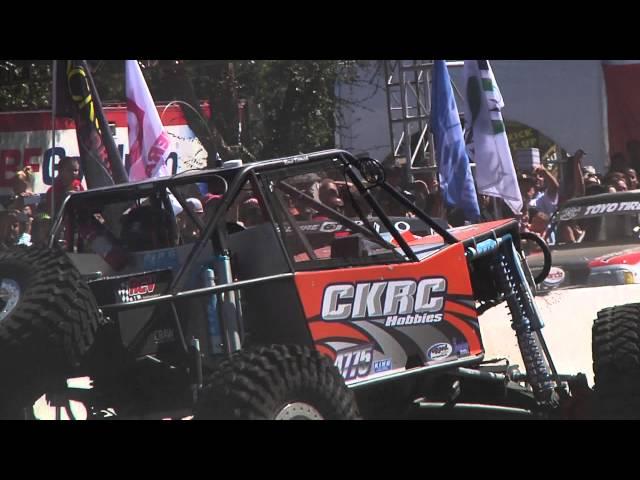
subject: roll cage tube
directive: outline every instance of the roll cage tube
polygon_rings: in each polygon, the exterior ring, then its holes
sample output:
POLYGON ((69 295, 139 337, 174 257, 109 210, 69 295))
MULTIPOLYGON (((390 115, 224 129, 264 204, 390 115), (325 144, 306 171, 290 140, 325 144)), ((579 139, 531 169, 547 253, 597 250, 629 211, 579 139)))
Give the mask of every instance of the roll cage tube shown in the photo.
MULTIPOLYGON (((379 185, 395 199, 414 213, 417 217, 428 225, 448 243, 457 243, 458 239, 438 224, 427 214, 407 199, 385 180, 379 185)), ((353 169, 360 172, 354 164, 358 160, 348 152, 340 150, 335 152, 353 169)), ((359 187, 368 190, 359 179, 359 187)), ((371 204, 378 202, 371 196, 371 204)), ((389 232, 397 231, 394 226, 389 232)), ((350 176, 353 176, 353 171, 347 170, 351 172, 350 176)))
POLYGON ((354 222, 352 220, 333 209, 317 201, 308 195, 283 181, 279 181, 275 186, 280 190, 293 196, 298 200, 315 208, 320 212, 326 214, 334 220, 343 222, 355 232, 361 233, 385 248, 395 250, 396 247, 370 231, 354 222))
MULTIPOLYGON (((282 199, 276 195, 275 199, 278 204, 280 208, 279 209, 286 218, 298 239, 302 244, 306 252, 310 259, 314 261, 319 260, 313 248, 309 241, 306 237, 301 231, 296 222, 289 211, 283 203, 282 199)), ((284 226, 279 221, 278 223, 283 232, 285 232, 284 226)))
POLYGON ((356 168, 345 158, 341 158, 348 176, 354 181, 354 183, 365 200, 369 202, 369 203, 389 232, 404 252, 407 257, 413 262, 417 262, 418 258, 406 241, 390 221, 387 216, 378 203, 364 186, 360 178, 360 173, 356 174, 356 168))
POLYGON ((439 225, 428 215, 410 202, 385 180, 381 185, 383 189, 389 193, 406 207, 411 209, 418 217, 420 219, 426 223, 448 243, 457 243, 458 239, 445 229, 439 225))

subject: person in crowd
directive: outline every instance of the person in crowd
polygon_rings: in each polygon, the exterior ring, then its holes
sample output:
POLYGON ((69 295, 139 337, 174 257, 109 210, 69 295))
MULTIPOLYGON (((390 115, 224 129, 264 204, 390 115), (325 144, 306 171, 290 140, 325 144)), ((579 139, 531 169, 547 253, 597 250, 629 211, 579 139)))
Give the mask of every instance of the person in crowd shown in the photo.
POLYGON ((59 209, 68 192, 75 191, 84 191, 80 178, 80 161, 78 157, 65 157, 58 163, 58 175, 55 179, 52 186, 48 190, 46 194, 46 199, 47 211, 51 212, 53 207, 53 202, 55 202, 55 212, 59 209))
POLYGON ((263 219, 262 211, 260 205, 259 200, 254 197, 250 197, 243 202, 240 206, 239 211, 239 219, 245 227, 250 227, 262 223, 263 219))
POLYGON ((422 210, 426 210, 427 200, 428 196, 430 192, 429 188, 426 182, 422 180, 416 179, 413 183, 411 187, 411 193, 413 194, 414 198, 415 205, 422 210))
POLYGON ((18 246, 19 245, 31 246, 31 238, 32 222, 33 218, 29 216, 22 212, 17 212, 16 216, 19 222, 19 236, 17 242, 18 246))
POLYGON ((31 196, 35 195, 33 191, 34 186, 35 176, 30 166, 26 166, 26 167, 22 169, 17 171, 15 176, 12 182, 12 188, 16 196, 31 196))
POLYGON ((604 180, 604 184, 608 192, 613 193, 617 191, 627 191, 627 183, 625 174, 621 172, 616 171, 612 171, 606 175, 604 180))
POLYGON ((529 230, 543 238, 547 237, 546 236, 547 228, 549 224, 550 220, 550 216, 542 211, 538 211, 533 208, 529 210, 529 230))
POLYGON ((514 217, 512 210, 507 206, 501 198, 480 194, 478 196, 478 202, 480 213, 480 222, 486 222, 500 220, 500 219, 514 217))
POLYGON ((2 211, 0 214, 0 249, 6 249, 16 245, 20 235, 20 223, 16 211, 2 211))
POLYGON ((31 229, 31 245, 35 247, 42 247, 42 248, 47 246, 48 235, 52 225, 51 218, 48 213, 41 213, 37 214, 33 221, 31 229))
POLYGON ((629 190, 634 190, 638 188, 638 184, 639 184, 636 170, 633 168, 628 168, 624 170, 624 173, 626 177, 626 181, 628 189, 629 190))
MULTIPOLYGON (((528 207, 531 207, 550 216, 557 210, 559 197, 559 184, 557 179, 544 166, 540 165, 534 169, 533 173, 535 176, 535 192, 532 199, 530 196, 528 207)), ((579 172, 578 177, 583 178, 579 172)))
POLYGON ((597 174, 596 169, 592 166, 587 166, 583 168, 583 180, 585 187, 585 194, 587 188, 593 185, 601 185, 601 180, 597 174))
POLYGON ((559 238, 559 243, 580 243, 584 238, 586 234, 586 230, 584 227, 574 220, 570 221, 561 223, 558 230, 559 238))
MULTIPOLYGON (((582 160, 586 155, 583 149, 578 149, 573 155, 568 157, 568 179, 564 183, 563 188, 559 190, 559 198, 556 207, 561 204, 570 199, 583 196, 585 195, 585 180, 582 165, 582 160)), ((593 167, 589 167, 590 172, 592 168, 595 175, 595 170, 593 167)), ((545 210, 545 213, 552 214, 545 210)))
POLYGON ((319 201, 325 205, 335 210, 340 213, 344 213, 344 202, 340 195, 339 190, 334 180, 328 178, 321 181, 318 191, 319 201))
MULTIPOLYGON (((188 243, 195 242, 199 236, 199 229, 186 211, 181 211, 176 216, 181 239, 183 243, 188 243)), ((204 209, 201 201, 194 197, 191 197, 186 199, 188 206, 195 215, 202 218, 204 214, 204 209)))
POLYGON ((595 195, 609 192, 608 191, 608 188, 603 184, 600 181, 596 176, 594 181, 591 177, 589 181, 585 181, 585 195, 595 195))
MULTIPOLYGON (((159 219, 156 209, 150 205, 141 205, 133 208, 126 212, 121 219, 122 227, 121 240, 123 245, 128 252, 144 251, 159 248, 166 245, 163 233, 164 229, 158 228, 157 222, 159 219)), ((109 232, 106 232, 104 226, 100 226, 95 222, 91 225, 105 236, 109 236, 109 232)), ((118 259, 118 264, 123 264, 127 261, 118 259)))

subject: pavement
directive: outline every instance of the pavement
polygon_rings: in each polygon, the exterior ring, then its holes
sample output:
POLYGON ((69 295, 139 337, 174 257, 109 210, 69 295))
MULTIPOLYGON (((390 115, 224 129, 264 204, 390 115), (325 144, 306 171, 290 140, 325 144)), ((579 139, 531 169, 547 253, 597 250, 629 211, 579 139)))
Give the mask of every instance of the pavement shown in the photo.
MULTIPOLYGON (((545 325, 542 332, 558 372, 562 374, 573 374, 581 372, 587 376, 590 386, 594 386, 591 345, 591 328, 598 311, 604 308, 629 303, 640 302, 640 284, 558 290, 543 296, 536 297, 536 304, 545 325)), ((504 357, 524 368, 514 332, 511 328, 507 305, 504 303, 484 313, 479 319, 485 351, 485 359, 504 357)))

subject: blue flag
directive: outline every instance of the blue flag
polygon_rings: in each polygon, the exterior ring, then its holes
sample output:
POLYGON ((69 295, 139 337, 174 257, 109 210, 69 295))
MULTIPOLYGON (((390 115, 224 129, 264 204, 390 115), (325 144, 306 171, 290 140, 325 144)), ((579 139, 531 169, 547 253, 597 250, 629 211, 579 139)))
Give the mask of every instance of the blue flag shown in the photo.
POLYGON ((462 208, 465 218, 473 223, 478 222, 480 217, 477 195, 465 146, 465 142, 446 64, 444 60, 436 60, 433 68, 432 87, 431 119, 435 145, 436 160, 438 165, 441 190, 445 201, 448 206, 462 208))

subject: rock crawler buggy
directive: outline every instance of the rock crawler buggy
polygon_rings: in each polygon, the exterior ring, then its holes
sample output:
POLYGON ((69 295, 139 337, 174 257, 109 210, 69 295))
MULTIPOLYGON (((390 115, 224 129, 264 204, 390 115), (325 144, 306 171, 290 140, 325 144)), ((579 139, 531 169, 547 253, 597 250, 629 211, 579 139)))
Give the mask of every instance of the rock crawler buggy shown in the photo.
POLYGON ((66 199, 52 229, 48 249, 22 248, 0 253, 0 377, 3 387, 2 412, 5 417, 30 418, 33 402, 43 394, 65 407, 74 399, 86 405, 88 418, 99 419, 108 411, 124 418, 174 418, 306 419, 403 418, 420 411, 451 417, 460 409, 546 417, 571 417, 590 392, 584 377, 557 374, 541 333, 543 324, 533 301, 532 284, 515 221, 505 220, 447 230, 414 205, 408 197, 385 182, 383 168, 373 159, 357 159, 345 151, 330 150, 227 168, 187 171, 175 176, 73 193, 66 199), (524 373, 512 366, 485 360, 477 314, 506 300, 524 361, 524 373), (201 217, 185 199, 197 189, 215 194, 201 217), (92 389, 69 388, 66 378, 90 376, 92 389), (176 226, 176 210, 191 223, 193 235, 186 235, 176 226), (409 212, 409 216, 391 217, 386 212, 409 212))

